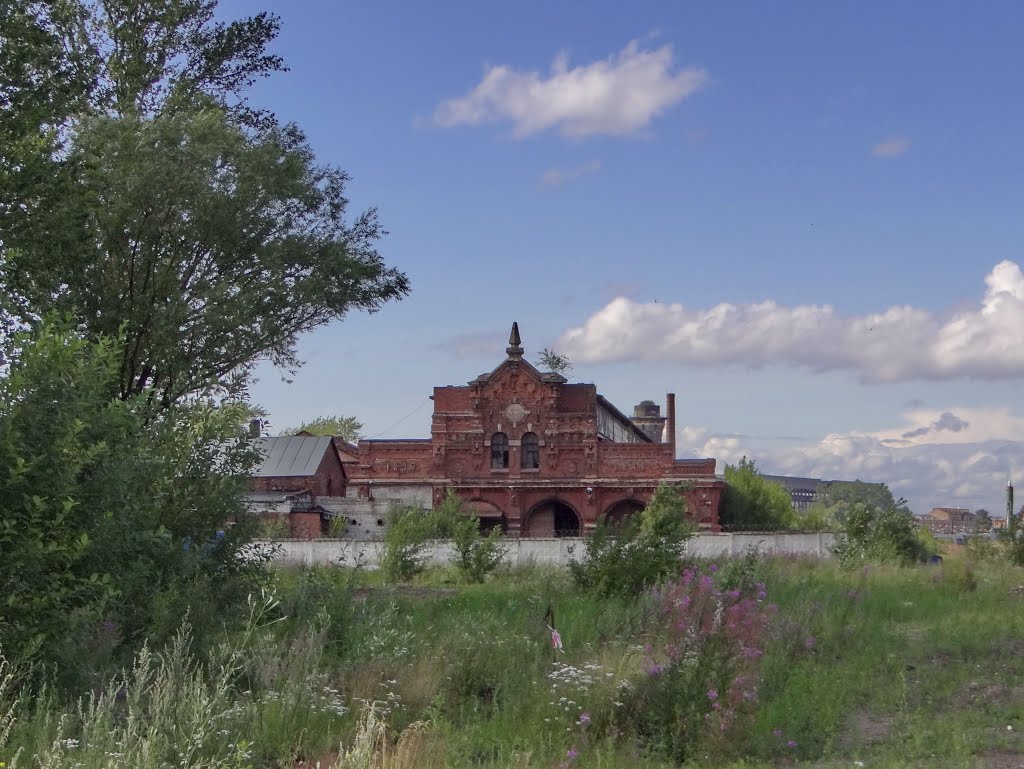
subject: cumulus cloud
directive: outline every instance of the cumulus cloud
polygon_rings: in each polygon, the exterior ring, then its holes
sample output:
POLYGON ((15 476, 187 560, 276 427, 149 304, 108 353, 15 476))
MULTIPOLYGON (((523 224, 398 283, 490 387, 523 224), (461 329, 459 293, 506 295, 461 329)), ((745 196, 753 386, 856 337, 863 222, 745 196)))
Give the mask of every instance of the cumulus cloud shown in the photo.
POLYGON ((910 140, 904 137, 892 137, 875 145, 872 149, 872 155, 879 157, 889 158, 902 156, 909 148, 911 143, 910 140))
POLYGON ((749 305, 720 304, 709 309, 688 309, 677 303, 639 302, 619 296, 580 325, 565 332, 557 345, 577 362, 651 361, 698 365, 734 364, 753 368, 775 363, 807 368, 816 372, 851 370, 867 382, 891 382, 911 380, 1012 379, 1024 377, 1024 274, 1015 262, 1000 261, 985 278, 986 288, 981 304, 944 317, 927 310, 902 305, 864 316, 843 316, 829 305, 782 306, 771 300, 749 305))
POLYGON ((653 50, 643 50, 634 39, 617 55, 570 69, 567 54, 563 52, 556 57, 548 77, 536 72, 522 72, 505 65, 489 67, 480 82, 464 96, 443 101, 434 112, 435 123, 446 128, 495 121, 512 122, 514 136, 522 138, 553 129, 571 138, 595 135, 627 135, 645 127, 657 116, 707 84, 708 75, 698 67, 675 70, 671 46, 665 45, 653 50))
POLYGON ((601 168, 600 161, 594 160, 576 167, 567 169, 559 168, 550 169, 543 174, 540 180, 541 187, 557 187, 567 182, 575 180, 587 175, 595 173, 601 168))
POLYGON ((766 449, 736 436, 717 435, 698 427, 684 427, 677 431, 677 444, 684 455, 717 458, 719 472, 745 455, 755 459, 760 469, 768 473, 829 479, 886 482, 897 497, 906 497, 914 511, 922 514, 937 506, 983 507, 1001 514, 1004 488, 1008 479, 1020 479, 1024 473, 1024 441, 1019 440, 1024 419, 1003 409, 953 409, 944 411, 969 424, 954 430, 933 428, 943 415, 932 412, 915 412, 904 415, 908 423, 925 429, 920 441, 903 439, 907 426, 874 433, 851 432, 830 434, 818 441, 808 441, 801 445, 766 449))

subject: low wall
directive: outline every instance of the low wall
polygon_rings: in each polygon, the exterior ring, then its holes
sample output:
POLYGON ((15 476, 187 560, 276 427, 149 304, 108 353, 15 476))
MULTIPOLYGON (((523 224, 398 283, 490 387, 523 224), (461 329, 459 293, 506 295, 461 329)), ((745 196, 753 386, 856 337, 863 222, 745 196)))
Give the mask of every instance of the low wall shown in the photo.
MULTIPOLYGON (((830 557, 836 536, 830 532, 810 533, 787 533, 746 533, 700 534, 688 543, 687 552, 699 557, 712 558, 742 555, 750 548, 756 548, 763 553, 808 555, 818 557, 830 557)), ((317 539, 313 540, 287 540, 274 543, 277 549, 276 560, 283 563, 300 564, 336 564, 377 568, 384 546, 382 542, 317 539)), ((574 556, 582 553, 584 540, 577 538, 522 538, 505 540, 509 564, 522 565, 532 563, 565 566, 574 556)), ((451 543, 437 540, 427 547, 428 560, 436 564, 443 564, 452 561, 453 549, 451 543)))

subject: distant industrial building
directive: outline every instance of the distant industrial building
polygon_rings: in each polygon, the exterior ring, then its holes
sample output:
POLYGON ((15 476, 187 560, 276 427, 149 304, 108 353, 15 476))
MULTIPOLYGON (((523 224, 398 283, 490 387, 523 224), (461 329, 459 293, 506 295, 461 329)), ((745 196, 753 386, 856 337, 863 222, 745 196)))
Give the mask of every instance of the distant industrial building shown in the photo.
MULTIPOLYGON (((830 492, 843 486, 850 485, 859 481, 833 480, 827 480, 815 478, 761 474, 763 478, 779 484, 789 493, 794 511, 803 512, 816 502, 821 502, 827 504, 830 492)), ((867 483, 866 486, 877 486, 881 488, 884 484, 867 483)))

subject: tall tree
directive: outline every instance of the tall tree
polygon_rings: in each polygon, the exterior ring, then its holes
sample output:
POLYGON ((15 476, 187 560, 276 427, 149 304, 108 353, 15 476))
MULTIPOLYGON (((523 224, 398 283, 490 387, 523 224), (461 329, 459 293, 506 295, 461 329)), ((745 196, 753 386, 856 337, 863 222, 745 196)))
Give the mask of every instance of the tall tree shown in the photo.
POLYGON ((384 263, 375 246, 384 233, 373 208, 349 220, 345 172, 318 164, 302 132, 246 105, 245 90, 255 79, 282 68, 281 60, 265 51, 279 29, 277 19, 263 14, 229 24, 213 22, 213 0, 68 0, 71 21, 57 28, 50 3, 27 5, 38 28, 50 30, 93 74, 80 105, 65 116, 61 127, 68 140, 51 159, 59 169, 23 200, 0 245, 0 292, 14 316, 27 319, 51 312, 70 313, 93 335, 125 333, 120 384, 122 398, 146 390, 166 405, 197 392, 236 387, 257 360, 268 359, 280 366, 297 367, 296 340, 301 333, 341 318, 354 309, 372 311, 408 293, 407 277, 384 263))
POLYGON ((755 463, 744 456, 737 465, 726 465, 724 474, 726 485, 722 506, 721 523, 733 529, 749 528, 753 530, 777 530, 791 528, 796 520, 789 494, 780 484, 770 481, 758 473, 755 463))

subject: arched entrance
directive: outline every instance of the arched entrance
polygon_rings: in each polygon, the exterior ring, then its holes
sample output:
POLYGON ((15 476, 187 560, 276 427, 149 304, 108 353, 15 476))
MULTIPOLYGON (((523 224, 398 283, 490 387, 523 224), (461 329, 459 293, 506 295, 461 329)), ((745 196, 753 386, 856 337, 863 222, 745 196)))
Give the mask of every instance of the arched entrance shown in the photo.
POLYGON ((606 510, 604 518, 605 522, 610 525, 618 525, 623 523, 631 516, 643 510, 645 506, 643 503, 635 499, 625 499, 617 502, 612 505, 606 510))
POLYGON ((507 519, 502 510, 492 503, 481 499, 474 499, 464 504, 464 510, 478 517, 480 531, 482 535, 488 535, 494 528, 499 528, 503 533, 507 531, 507 519))
POLYGON ((524 536, 531 537, 580 537, 580 518, 574 509, 566 503, 556 499, 548 499, 539 503, 532 508, 525 519, 524 536))

